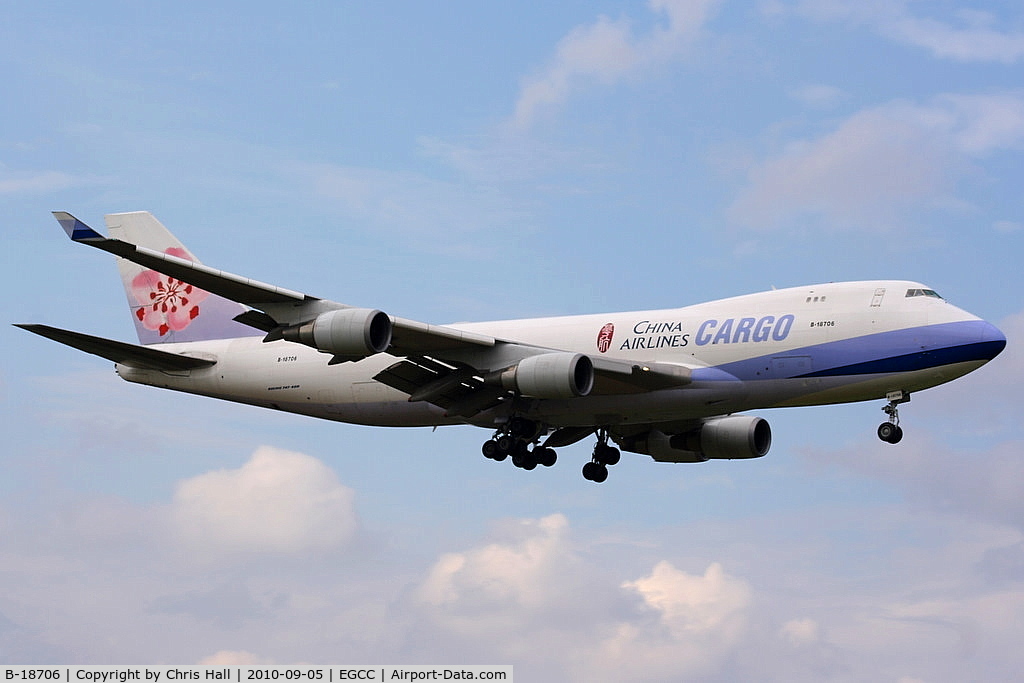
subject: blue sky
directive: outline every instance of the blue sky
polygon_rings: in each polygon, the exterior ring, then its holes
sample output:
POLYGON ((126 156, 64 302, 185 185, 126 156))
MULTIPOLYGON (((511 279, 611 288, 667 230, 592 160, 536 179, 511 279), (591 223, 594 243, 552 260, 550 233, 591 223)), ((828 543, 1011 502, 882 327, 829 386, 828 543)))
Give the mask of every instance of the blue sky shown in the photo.
POLYGON ((523 680, 1001 680, 1024 668, 1024 470, 1021 425, 1024 256, 1024 17, 1018 3, 662 0, 648 3, 568 2, 537 8, 489 3, 326 5, 322 3, 19 3, 6 9, 0 31, 0 224, 5 240, 3 321, 40 322, 129 341, 135 336, 110 258, 70 244, 48 212, 66 209, 99 228, 105 213, 150 209, 207 264, 312 294, 431 322, 671 307, 770 288, 846 279, 905 278, 926 282, 954 303, 1000 325, 1010 342, 1003 356, 968 378, 918 395, 901 412, 907 436, 897 448, 876 440, 881 403, 762 412, 774 425, 774 449, 764 460, 672 466, 628 455, 600 487, 581 479, 588 443, 564 449, 555 469, 527 472, 481 458, 483 431, 467 428, 388 430, 327 423, 124 384, 106 363, 6 326, 1 329, 4 445, 0 474, 0 661, 8 663, 364 663, 512 663, 523 680))

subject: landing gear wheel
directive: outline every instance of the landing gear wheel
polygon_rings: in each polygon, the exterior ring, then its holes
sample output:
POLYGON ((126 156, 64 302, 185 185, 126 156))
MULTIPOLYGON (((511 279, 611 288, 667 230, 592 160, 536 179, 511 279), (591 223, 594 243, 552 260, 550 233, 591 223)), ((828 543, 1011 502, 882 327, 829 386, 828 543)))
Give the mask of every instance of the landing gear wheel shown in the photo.
POLYGON ((536 447, 533 452, 533 456, 537 463, 545 467, 550 467, 554 465, 557 459, 557 454, 553 448, 545 447, 536 447))
POLYGON ((583 467, 582 472, 585 479, 599 483, 604 482, 608 476, 608 471, 605 465, 592 461, 587 463, 583 467))
POLYGON ((497 441, 491 439, 484 442, 481 449, 484 456, 489 459, 495 459, 498 452, 497 441))
POLYGON ((892 444, 899 443, 903 437, 903 432, 902 428, 895 424, 890 422, 886 422, 879 425, 877 432, 879 438, 883 441, 892 444))
POLYGON ((518 453, 518 452, 512 456, 513 465, 524 470, 532 470, 537 467, 538 463, 531 453, 527 452, 518 453))
POLYGON ((507 434, 503 434, 497 438, 496 442, 498 451, 507 455, 513 453, 517 443, 516 439, 507 434))
POLYGON ((599 443, 595 446, 593 459, 598 463, 608 466, 613 466, 619 462, 621 457, 619 449, 606 443, 599 443))
POLYGON ((879 439, 885 442, 891 443, 892 436, 895 432, 896 427, 893 423, 885 422, 880 424, 877 430, 877 434, 879 439))

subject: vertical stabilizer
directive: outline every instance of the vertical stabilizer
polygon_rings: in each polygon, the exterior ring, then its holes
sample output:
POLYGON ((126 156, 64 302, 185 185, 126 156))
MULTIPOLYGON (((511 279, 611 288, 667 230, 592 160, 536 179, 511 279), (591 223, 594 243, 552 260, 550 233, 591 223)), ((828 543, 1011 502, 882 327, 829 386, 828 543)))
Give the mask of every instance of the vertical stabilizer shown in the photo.
MULTIPOLYGON (((122 258, 116 258, 140 343, 145 344, 199 341, 261 335, 260 331, 232 319, 247 310, 245 306, 197 288, 189 284, 122 258)), ((106 215, 105 220, 112 238, 198 263, 198 259, 165 227, 150 212, 132 212, 106 215)))

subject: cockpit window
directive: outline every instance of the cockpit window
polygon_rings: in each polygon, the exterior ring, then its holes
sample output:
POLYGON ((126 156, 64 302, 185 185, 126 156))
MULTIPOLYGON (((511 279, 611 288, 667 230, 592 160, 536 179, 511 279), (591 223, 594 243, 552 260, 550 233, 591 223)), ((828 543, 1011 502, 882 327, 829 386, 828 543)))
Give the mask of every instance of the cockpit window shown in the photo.
POLYGON ((943 298, 935 291, 930 289, 908 289, 906 293, 906 298, 923 296, 936 298, 941 299, 943 298))

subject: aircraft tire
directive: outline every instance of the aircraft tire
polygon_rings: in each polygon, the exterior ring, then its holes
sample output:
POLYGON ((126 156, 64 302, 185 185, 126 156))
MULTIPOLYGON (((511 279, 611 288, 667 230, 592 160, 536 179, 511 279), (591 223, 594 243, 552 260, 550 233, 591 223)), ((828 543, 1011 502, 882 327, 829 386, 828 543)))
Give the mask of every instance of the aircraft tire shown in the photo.
POLYGON ((614 466, 620 461, 621 455, 620 451, 616 447, 605 444, 598 444, 595 448, 595 458, 597 462, 607 466, 614 466))
POLYGON ((599 483, 603 482, 607 479, 608 475, 607 467, 602 464, 593 461, 586 463, 583 467, 583 475, 585 479, 599 483))
POLYGON ((537 460, 530 453, 526 452, 522 453, 518 452, 512 455, 512 461, 514 466, 521 469, 528 470, 534 470, 537 466, 537 460))
POLYGON ((549 468, 554 465, 557 459, 557 454, 553 448, 541 447, 534 450, 533 455, 539 464, 549 468))
POLYGON ((877 432, 878 437, 883 441, 892 444, 897 443, 902 437, 902 429, 890 422, 885 422, 879 425, 877 432))

